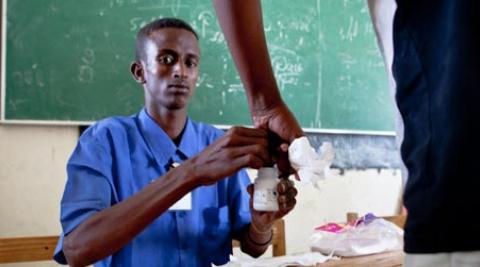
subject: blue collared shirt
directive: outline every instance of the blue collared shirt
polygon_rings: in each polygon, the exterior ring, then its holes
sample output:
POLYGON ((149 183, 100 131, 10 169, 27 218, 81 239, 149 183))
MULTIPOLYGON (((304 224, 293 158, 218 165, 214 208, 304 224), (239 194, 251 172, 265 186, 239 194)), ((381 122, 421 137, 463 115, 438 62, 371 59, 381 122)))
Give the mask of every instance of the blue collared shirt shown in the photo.
MULTIPOLYGON (((181 163, 200 152, 217 138, 221 136, 223 132, 209 125, 193 122, 188 118, 181 142, 177 147, 167 135, 143 109, 139 114, 129 117, 115 117, 102 120, 85 131, 81 137, 67 165, 68 178, 61 204, 61 221, 63 232, 53 258, 60 263, 66 264, 62 249, 63 237, 92 215, 102 210, 122 201, 138 192, 151 182, 165 174, 173 162, 181 163)), ((167 211, 154 221, 130 242, 118 252, 95 264, 95 266, 211 266, 211 263, 222 264, 227 262, 232 249, 231 240, 250 222, 249 197, 246 188, 250 181, 245 171, 241 171, 234 175, 209 186, 203 186, 192 191, 192 209, 187 211, 167 211)))

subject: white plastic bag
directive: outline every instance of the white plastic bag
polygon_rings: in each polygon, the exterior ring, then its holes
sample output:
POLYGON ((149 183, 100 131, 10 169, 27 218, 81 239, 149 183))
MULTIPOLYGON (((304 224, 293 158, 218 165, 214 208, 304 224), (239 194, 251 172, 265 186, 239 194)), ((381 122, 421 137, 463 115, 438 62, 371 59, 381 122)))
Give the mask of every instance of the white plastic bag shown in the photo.
POLYGON ((319 183, 326 177, 335 155, 335 151, 331 143, 325 142, 322 145, 318 153, 315 150, 311 145, 307 137, 303 136, 294 140, 290 145, 288 149, 290 165, 296 170, 300 179, 300 183, 304 185, 314 185, 317 189, 321 189, 319 183))
POLYGON ((403 249, 403 230, 393 223, 377 217, 371 214, 367 214, 359 220, 353 225, 328 224, 317 228, 311 238, 312 241, 311 246, 312 251, 317 251, 328 255, 332 254, 338 256, 343 256, 345 257, 371 254, 403 249))

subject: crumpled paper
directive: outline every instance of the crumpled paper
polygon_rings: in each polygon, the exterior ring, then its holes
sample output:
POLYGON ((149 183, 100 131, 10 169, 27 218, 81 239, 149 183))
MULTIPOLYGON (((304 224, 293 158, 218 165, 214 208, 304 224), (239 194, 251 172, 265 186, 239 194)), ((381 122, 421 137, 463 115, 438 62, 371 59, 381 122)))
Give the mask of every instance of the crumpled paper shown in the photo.
POLYGON ((293 265, 300 266, 310 266, 314 265, 318 263, 322 263, 332 258, 332 256, 326 256, 318 252, 308 252, 306 253, 274 257, 262 258, 255 259, 253 258, 237 258, 230 254, 230 260, 226 265, 217 266, 212 264, 213 267, 281 267, 293 265))
POLYGON ((319 182, 324 179, 332 163, 335 153, 334 149, 331 143, 325 141, 320 148, 319 154, 317 153, 308 140, 307 137, 303 136, 294 140, 290 145, 288 151, 290 164, 297 172, 300 178, 300 182, 303 184, 312 184, 317 188, 319 188, 319 182))

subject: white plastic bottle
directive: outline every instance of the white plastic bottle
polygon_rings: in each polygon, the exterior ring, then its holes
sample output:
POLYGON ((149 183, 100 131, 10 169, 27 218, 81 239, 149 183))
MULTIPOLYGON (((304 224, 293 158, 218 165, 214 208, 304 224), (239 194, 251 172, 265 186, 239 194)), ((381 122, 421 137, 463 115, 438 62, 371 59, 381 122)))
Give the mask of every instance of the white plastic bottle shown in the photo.
POLYGON ((277 196, 278 196, 277 187, 279 181, 277 168, 271 167, 263 167, 258 170, 257 178, 255 179, 254 183, 253 206, 255 210, 260 211, 279 211, 277 196))

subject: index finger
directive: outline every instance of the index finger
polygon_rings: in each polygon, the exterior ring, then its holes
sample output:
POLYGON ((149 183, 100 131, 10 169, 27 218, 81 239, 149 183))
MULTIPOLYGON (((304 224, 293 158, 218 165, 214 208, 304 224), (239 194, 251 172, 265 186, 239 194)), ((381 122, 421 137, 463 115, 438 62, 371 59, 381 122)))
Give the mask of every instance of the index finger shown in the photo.
POLYGON ((226 132, 230 134, 252 137, 254 137, 267 138, 268 134, 267 130, 266 129, 258 128, 250 128, 239 126, 233 126, 226 132))
POLYGON ((283 179, 278 183, 277 188, 277 189, 280 194, 287 192, 289 189, 294 188, 294 182, 288 179, 283 179))

